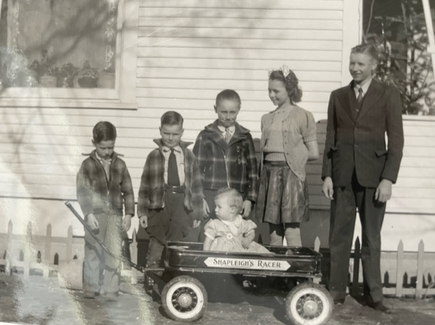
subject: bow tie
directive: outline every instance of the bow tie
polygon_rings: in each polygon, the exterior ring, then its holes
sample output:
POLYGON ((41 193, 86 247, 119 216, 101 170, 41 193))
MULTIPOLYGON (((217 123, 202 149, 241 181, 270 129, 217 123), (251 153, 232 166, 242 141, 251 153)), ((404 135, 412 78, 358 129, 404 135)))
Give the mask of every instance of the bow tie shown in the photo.
POLYGON ((166 152, 172 151, 173 150, 175 152, 180 152, 180 150, 175 148, 173 148, 163 147, 163 151, 166 152))

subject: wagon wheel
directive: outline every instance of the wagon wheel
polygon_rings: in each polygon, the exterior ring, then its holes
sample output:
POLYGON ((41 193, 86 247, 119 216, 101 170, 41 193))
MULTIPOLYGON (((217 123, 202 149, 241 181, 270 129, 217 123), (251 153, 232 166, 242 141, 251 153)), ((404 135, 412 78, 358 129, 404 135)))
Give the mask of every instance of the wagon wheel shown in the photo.
POLYGON ((189 322, 199 320, 203 315, 207 306, 207 293, 201 282, 196 279, 189 276, 177 276, 165 285, 162 291, 161 298, 162 296, 162 307, 169 317, 175 320, 189 322))
POLYGON ((331 317, 333 306, 333 301, 331 296, 326 289, 317 284, 311 283, 304 283, 297 286, 291 290, 286 299, 286 312, 289 319, 296 325, 317 325, 324 324, 331 317))

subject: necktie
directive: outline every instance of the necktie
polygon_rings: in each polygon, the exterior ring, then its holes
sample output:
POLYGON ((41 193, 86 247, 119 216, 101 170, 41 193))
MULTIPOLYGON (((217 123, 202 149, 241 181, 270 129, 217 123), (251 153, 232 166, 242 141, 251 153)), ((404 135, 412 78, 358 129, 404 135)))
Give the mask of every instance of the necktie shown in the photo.
POLYGON ((358 91, 358 95, 357 100, 358 104, 361 104, 363 97, 363 92, 362 88, 359 88, 358 91))
POLYGON ((101 159, 101 162, 105 171, 107 179, 110 180, 110 170, 111 160, 107 160, 101 159))
POLYGON ((173 147, 172 149, 170 149, 171 152, 169 156, 168 163, 168 185, 175 186, 179 186, 180 182, 178 172, 178 168, 174 151, 173 147))
POLYGON ((231 139, 232 136, 229 128, 225 128, 225 139, 226 143, 229 143, 231 139))

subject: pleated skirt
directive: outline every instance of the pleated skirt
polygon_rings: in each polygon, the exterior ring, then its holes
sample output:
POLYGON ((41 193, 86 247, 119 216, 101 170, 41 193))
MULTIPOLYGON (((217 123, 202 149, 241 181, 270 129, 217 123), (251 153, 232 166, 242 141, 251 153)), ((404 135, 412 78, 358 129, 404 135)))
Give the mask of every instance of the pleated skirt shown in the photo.
POLYGON ((274 224, 291 223, 297 223, 309 220, 308 188, 306 180, 302 182, 287 165, 281 164, 276 165, 265 163, 261 172, 259 192, 256 207, 256 216, 260 221, 262 216, 262 221, 274 224))

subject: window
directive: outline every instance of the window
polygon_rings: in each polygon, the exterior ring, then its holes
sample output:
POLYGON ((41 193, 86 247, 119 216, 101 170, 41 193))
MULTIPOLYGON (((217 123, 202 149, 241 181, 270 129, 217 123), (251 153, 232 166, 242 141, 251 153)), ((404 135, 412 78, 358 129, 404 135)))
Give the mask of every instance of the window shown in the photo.
MULTIPOLYGON (((433 63, 429 52, 427 26, 422 0, 363 0, 363 28, 365 40, 373 43, 377 46, 381 55, 378 66, 377 77, 383 81, 397 87, 401 93, 404 106, 403 114, 412 115, 435 115, 435 80, 433 70, 433 63)), ((435 8, 435 0, 429 0, 431 8, 435 8)), ((431 17, 435 17, 433 9, 431 17)))
POLYGON ((1 6, 0 35, 0 77, 2 85, 0 106, 88 107, 135 108, 135 74, 130 72, 136 68, 136 51, 138 8, 138 0, 58 0, 54 1, 40 0, 0 0, 1 6))

